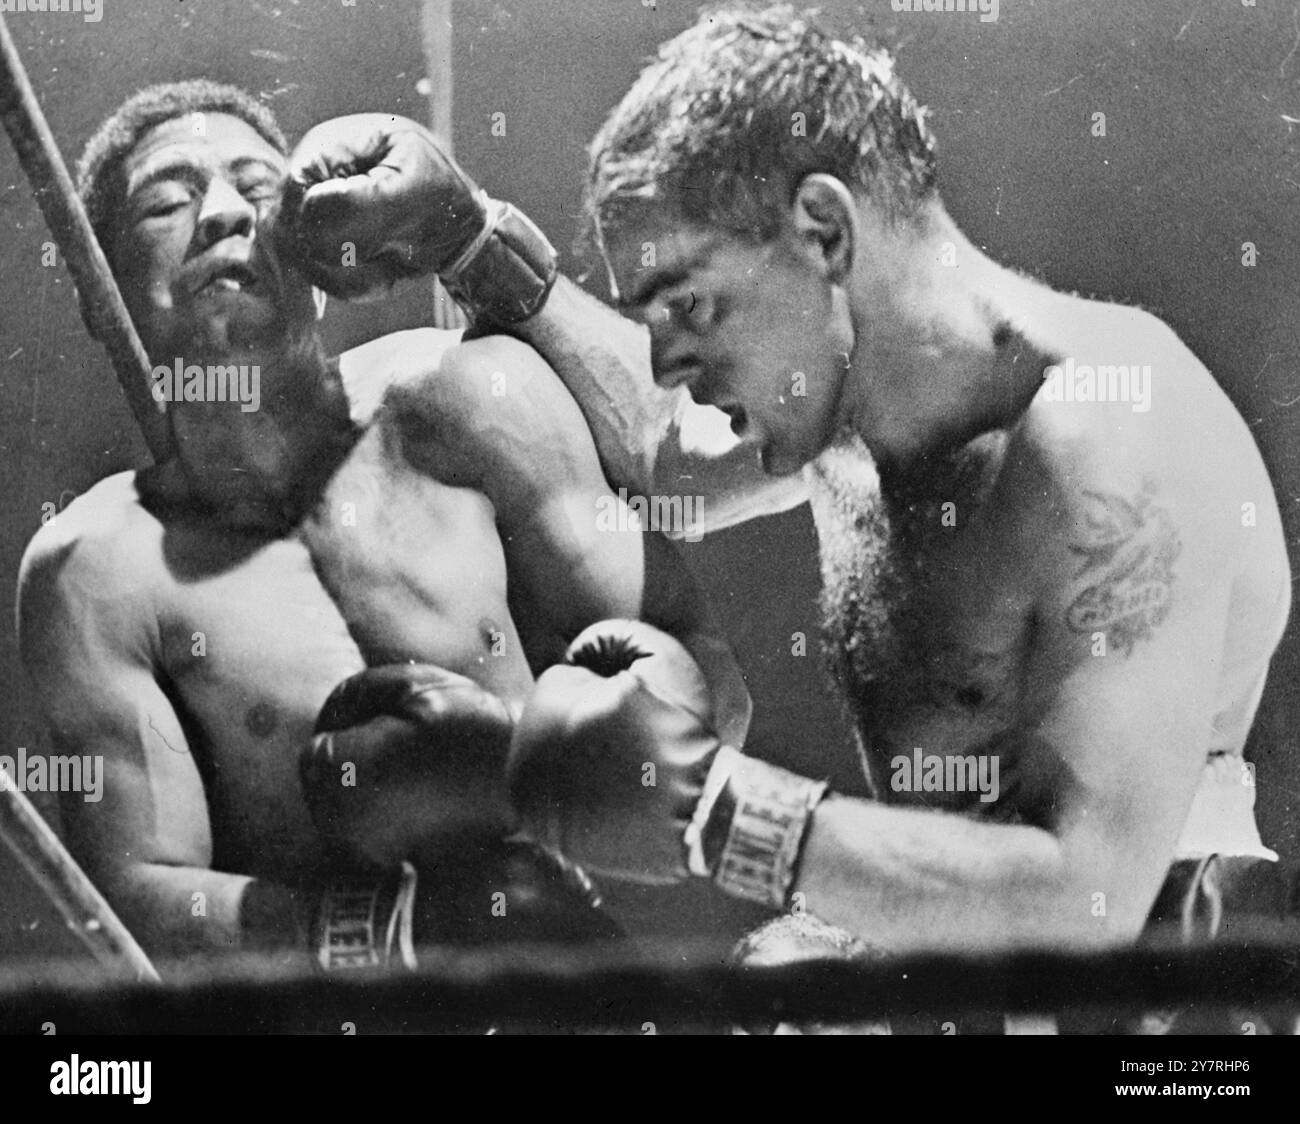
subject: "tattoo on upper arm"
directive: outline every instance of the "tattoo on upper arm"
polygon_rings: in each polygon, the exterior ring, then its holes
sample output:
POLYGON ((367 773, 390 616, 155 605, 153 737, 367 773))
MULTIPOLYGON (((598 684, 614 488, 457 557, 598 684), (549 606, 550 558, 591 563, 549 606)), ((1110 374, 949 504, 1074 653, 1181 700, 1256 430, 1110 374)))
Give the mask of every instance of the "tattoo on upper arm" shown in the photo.
POLYGON ((1069 547, 1082 561, 1074 577, 1075 587, 1082 586, 1066 610, 1066 623, 1073 632, 1085 634, 1104 632, 1109 644, 1128 656, 1139 641, 1150 639, 1155 628, 1167 617, 1172 603, 1173 565, 1183 547, 1168 511, 1152 502, 1152 489, 1146 486, 1132 502, 1115 493, 1086 491, 1085 528, 1079 540, 1069 547))

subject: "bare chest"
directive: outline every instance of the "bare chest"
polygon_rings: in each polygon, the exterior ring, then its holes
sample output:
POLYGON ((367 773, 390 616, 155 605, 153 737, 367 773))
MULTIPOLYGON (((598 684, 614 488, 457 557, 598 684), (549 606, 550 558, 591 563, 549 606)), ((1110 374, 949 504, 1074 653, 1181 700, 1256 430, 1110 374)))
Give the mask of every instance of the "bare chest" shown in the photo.
POLYGON ((292 870, 308 859, 314 836, 299 794, 298 757, 311 736, 323 702, 337 683, 365 667, 365 662, 338 609, 317 578, 309 553, 300 541, 290 538, 255 546, 240 538, 179 530, 170 535, 173 591, 159 620, 165 686, 188 743, 166 748, 191 753, 206 788, 217 865, 246 871, 292 870))
POLYGON ((532 680, 507 605, 507 564, 490 502, 478 491, 445 483, 407 464, 393 438, 377 426, 368 431, 330 483, 321 502, 299 530, 318 577, 369 664, 415 659, 437 663, 512 698, 527 689, 532 680))
MULTIPOLYGON (((1022 675, 1030 638, 1030 605, 990 514, 989 488, 979 463, 946 475, 950 485, 910 496, 886 495, 866 450, 851 445, 830 450, 809 473, 812 509, 818 533, 823 584, 821 602, 824 660, 828 673, 855 720, 866 767, 879 787, 895 764, 935 758, 1000 753, 1019 717, 1024 694, 1022 675)), ((950 807, 966 806, 970 794, 940 790, 926 796, 924 803, 950 807)), ((895 798, 908 799, 912 789, 895 786, 895 798)))
POLYGON ((294 535, 270 541, 202 527, 173 526, 164 545, 171 588, 159 620, 162 663, 169 691, 208 791, 218 860, 251 870, 261 862, 296 864, 310 848, 312 835, 299 795, 297 763, 325 699, 338 683, 369 665, 406 660, 428 661, 465 675, 509 699, 522 698, 532 679, 505 603, 505 566, 490 504, 479 494, 403 470, 364 440, 331 480, 318 507, 294 535))

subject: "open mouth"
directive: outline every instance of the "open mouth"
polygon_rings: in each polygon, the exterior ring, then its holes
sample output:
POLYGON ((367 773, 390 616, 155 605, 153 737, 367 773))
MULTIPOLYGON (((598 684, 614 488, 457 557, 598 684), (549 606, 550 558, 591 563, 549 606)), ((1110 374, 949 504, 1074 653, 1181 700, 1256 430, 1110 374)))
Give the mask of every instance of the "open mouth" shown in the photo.
POLYGON ((196 289, 196 295, 227 294, 231 293, 258 294, 262 288, 259 276, 250 266, 240 263, 226 263, 220 265, 205 275, 196 289))
POLYGON ((746 410, 738 404, 729 404, 716 406, 729 416, 731 431, 738 437, 742 436, 748 424, 748 416, 746 410))

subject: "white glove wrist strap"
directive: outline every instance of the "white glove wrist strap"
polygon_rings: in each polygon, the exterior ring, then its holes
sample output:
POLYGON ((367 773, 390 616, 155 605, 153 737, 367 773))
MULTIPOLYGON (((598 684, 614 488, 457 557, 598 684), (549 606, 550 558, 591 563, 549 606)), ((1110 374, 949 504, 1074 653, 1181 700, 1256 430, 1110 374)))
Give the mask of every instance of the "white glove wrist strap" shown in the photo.
POLYGON ((403 861, 391 909, 386 920, 379 917, 381 899, 387 895, 383 885, 332 887, 323 894, 320 908, 318 962, 322 970, 331 971, 389 967, 397 960, 410 971, 417 967, 413 936, 413 926, 417 881, 416 869, 408 862, 403 861))
MULTIPOLYGON (((728 816, 723 848, 711 873, 716 885, 728 894, 784 911, 796 877, 801 848, 814 811, 825 795, 829 786, 756 759, 738 754, 720 794, 714 802, 710 817, 728 816)), ((706 821, 702 836, 713 830, 706 821)))

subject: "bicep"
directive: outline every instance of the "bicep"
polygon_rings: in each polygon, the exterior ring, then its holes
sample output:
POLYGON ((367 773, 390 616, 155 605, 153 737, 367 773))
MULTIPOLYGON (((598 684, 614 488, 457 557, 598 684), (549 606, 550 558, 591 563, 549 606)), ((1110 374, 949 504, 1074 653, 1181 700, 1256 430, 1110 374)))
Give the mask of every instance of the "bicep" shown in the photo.
POLYGON ((57 583, 39 578, 26 582, 20 603, 22 659, 49 728, 54 753, 89 757, 102 776, 101 793, 62 793, 60 807, 71 847, 86 866, 106 872, 146 863, 207 866, 211 860, 209 821, 202 782, 177 715, 142 652, 136 649, 121 621, 103 619, 113 611, 111 603, 74 605, 57 583))
POLYGON ((1134 555, 1072 573, 1039 606, 1040 629, 1031 676, 1049 685, 1032 732, 1035 743, 1060 764, 1055 824, 1067 867, 1083 884, 1079 892, 1106 894, 1109 915, 1138 929, 1166 874, 1205 764, 1228 604, 1228 587, 1210 551, 1194 547, 1172 550, 1179 533, 1171 524, 1155 533, 1144 561, 1133 567, 1134 555))

